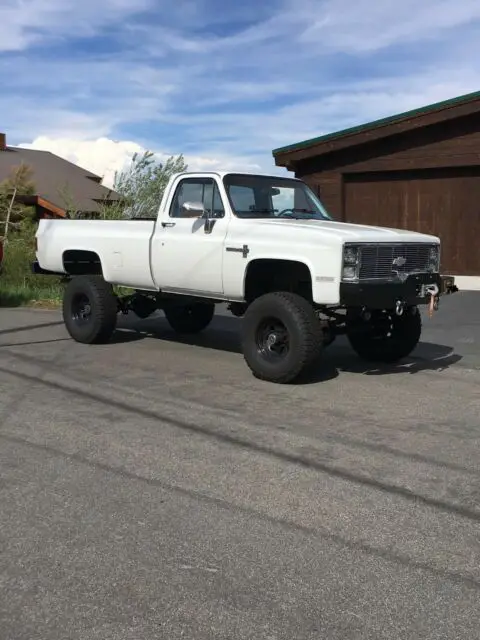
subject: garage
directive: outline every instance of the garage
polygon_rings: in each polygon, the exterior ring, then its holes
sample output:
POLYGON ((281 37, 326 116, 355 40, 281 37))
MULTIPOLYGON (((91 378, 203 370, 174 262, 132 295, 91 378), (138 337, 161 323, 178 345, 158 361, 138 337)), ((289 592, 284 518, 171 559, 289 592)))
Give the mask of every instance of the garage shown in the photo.
POLYGON ((438 235, 442 242, 442 269, 451 274, 465 276, 480 276, 480 253, 477 248, 480 231, 480 92, 478 92, 340 132, 298 143, 272 151, 277 165, 282 166, 307 182, 321 198, 333 217, 343 221, 408 229, 438 235))
POLYGON ((480 230, 480 168, 478 169, 458 169, 417 172, 395 172, 347 174, 345 178, 345 221, 416 230, 421 232, 440 236, 442 240, 442 266, 449 271, 465 275, 480 275, 480 251, 471 251, 472 243, 471 235, 479 238, 480 230))

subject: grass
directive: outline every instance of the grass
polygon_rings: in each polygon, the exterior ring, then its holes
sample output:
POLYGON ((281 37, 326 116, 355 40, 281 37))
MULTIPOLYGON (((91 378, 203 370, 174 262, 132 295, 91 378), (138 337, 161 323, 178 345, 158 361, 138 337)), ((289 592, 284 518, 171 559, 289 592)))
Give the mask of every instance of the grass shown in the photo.
POLYGON ((1 281, 2 276, 0 274, 0 307, 9 307, 32 306, 44 308, 59 308, 61 304, 61 290, 55 287, 47 288, 23 286, 19 287, 14 285, 4 285, 1 281))
POLYGON ((4 248, 5 254, 0 277, 0 307, 37 306, 47 308, 57 308, 61 304, 63 285, 57 276, 48 276, 36 275, 31 272, 31 264, 35 260, 34 237, 34 229, 26 229, 23 233, 13 234, 4 248))

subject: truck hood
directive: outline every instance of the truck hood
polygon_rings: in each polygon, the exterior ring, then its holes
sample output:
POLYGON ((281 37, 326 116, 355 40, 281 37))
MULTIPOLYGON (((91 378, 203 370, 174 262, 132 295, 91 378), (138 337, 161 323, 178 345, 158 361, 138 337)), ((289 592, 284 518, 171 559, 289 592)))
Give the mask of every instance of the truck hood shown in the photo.
POLYGON ((356 242, 416 242, 439 243, 439 237, 406 230, 330 221, 317 220, 313 219, 307 220, 296 220, 289 218, 278 219, 270 218, 255 221, 255 225, 261 225, 262 233, 266 232, 266 227, 285 233, 290 231, 300 233, 309 233, 320 239, 320 237, 335 243, 356 242))

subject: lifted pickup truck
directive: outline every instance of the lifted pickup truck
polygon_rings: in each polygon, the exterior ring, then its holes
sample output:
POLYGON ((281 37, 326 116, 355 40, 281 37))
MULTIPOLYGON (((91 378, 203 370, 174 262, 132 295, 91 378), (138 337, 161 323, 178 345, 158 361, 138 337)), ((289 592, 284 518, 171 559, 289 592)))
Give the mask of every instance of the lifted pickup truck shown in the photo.
POLYGON ((81 343, 107 342, 116 328, 117 314, 132 311, 142 319, 161 309, 173 330, 182 334, 201 332, 211 323, 216 303, 227 303, 232 314, 242 317, 242 344, 245 361, 257 378, 279 383, 291 383, 318 362, 323 348, 343 333, 361 358, 390 364, 409 355, 419 342, 422 327, 419 305, 427 305, 432 313, 437 309, 440 295, 456 291, 453 277, 440 275, 440 238, 408 231, 351 224, 333 221, 316 195, 305 183, 295 178, 239 173, 185 173, 173 176, 165 190, 156 219, 92 220, 41 220, 36 234, 37 248, 34 272, 67 275, 63 304, 63 319, 71 337, 81 343), (132 289, 132 295, 121 297, 114 294, 114 284, 132 289))

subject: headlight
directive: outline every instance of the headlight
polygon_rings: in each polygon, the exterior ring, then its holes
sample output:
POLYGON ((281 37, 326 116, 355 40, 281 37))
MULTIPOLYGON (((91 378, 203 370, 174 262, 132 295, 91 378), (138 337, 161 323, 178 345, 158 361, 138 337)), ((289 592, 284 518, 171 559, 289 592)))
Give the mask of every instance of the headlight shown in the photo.
POLYGON ((354 265, 357 263, 358 257, 358 248, 349 246, 346 246, 344 252, 344 264, 347 265, 354 265))
POLYGON ((347 281, 353 281, 358 280, 360 263, 359 257, 360 253, 358 246, 349 245, 345 245, 343 252, 342 277, 342 280, 347 281))
POLYGON ((431 245, 429 252, 429 263, 428 268, 430 272, 438 272, 440 268, 440 245, 431 245))

